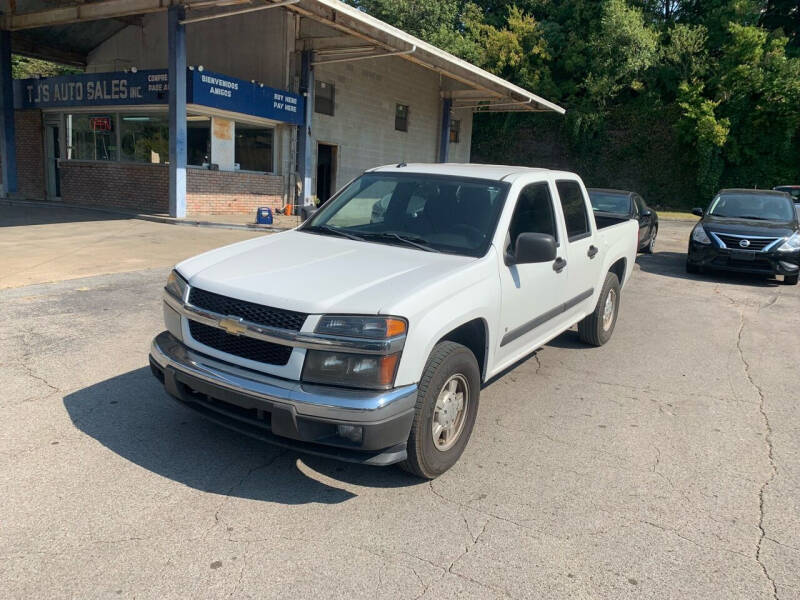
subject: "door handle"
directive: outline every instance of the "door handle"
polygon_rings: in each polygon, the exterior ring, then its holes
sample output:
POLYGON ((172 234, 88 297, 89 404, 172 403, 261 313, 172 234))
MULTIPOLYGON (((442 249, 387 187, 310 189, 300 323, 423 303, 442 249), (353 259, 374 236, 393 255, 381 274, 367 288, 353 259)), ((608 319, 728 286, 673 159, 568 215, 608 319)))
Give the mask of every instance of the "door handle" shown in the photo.
POLYGON ((597 255, 599 253, 599 249, 593 245, 589 247, 588 252, 588 256, 590 259, 594 259, 597 255))
POLYGON ((555 272, 560 273, 565 269, 567 265, 567 261, 561 257, 557 258, 553 265, 553 268, 555 272))

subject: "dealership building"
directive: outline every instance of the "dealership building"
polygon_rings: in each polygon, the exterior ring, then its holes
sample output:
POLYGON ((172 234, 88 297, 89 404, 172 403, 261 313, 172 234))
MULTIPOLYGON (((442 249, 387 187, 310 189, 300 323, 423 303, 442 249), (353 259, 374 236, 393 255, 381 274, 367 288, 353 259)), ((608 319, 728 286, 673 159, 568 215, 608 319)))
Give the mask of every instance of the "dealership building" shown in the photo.
POLYGON ((0 151, 4 192, 7 196, 173 215, 250 213, 262 205, 277 208, 327 199, 335 190, 370 167, 405 162, 469 162, 475 112, 546 111, 565 112, 560 107, 336 0, 106 0, 62 2, 55 0, 1 0, 0 23, 0 101, 3 117, 0 151), (11 53, 47 59, 76 67, 76 74, 13 81, 11 53))

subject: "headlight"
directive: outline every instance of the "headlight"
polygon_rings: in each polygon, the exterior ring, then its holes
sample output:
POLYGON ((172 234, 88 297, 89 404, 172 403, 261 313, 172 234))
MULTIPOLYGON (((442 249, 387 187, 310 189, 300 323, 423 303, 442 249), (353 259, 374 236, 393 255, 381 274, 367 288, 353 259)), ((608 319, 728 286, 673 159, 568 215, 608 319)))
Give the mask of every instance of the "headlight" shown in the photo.
POLYGON ((792 252, 800 250, 800 232, 796 232, 785 241, 778 249, 779 252, 792 252))
POLYGON ((306 355, 302 376, 304 382, 350 387, 374 389, 390 389, 393 385, 401 353, 385 356, 379 355, 349 354, 345 353, 309 350, 306 355))
POLYGON ((177 299, 183 301, 188 285, 188 284, 174 269, 169 276, 165 287, 165 291, 177 299))
POLYGON ((407 332, 407 322, 403 319, 394 317, 362 316, 345 316, 327 315, 322 317, 314 332, 321 334, 345 337, 376 339, 388 339, 403 335, 407 332))
POLYGON ((711 244, 711 240, 705 231, 702 225, 698 224, 695 228, 692 233, 692 240, 698 243, 707 245, 711 244))

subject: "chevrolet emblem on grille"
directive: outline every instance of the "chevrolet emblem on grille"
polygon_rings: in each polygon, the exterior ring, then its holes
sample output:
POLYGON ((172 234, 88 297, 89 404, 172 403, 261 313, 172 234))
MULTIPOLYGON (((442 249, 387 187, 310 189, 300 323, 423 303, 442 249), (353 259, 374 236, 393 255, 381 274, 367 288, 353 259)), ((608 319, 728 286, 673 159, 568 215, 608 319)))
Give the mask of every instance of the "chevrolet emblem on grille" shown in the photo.
POLYGON ((218 326, 230 335, 239 336, 243 335, 247 329, 245 325, 243 324, 241 319, 230 318, 220 319, 218 326))

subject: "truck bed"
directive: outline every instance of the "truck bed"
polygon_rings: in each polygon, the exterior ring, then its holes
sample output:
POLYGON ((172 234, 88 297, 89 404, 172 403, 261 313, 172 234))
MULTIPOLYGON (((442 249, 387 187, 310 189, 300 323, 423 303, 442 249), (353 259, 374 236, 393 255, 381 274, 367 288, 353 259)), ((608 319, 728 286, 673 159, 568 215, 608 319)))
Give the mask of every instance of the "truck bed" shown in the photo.
POLYGON ((610 227, 632 219, 631 215, 620 213, 612 213, 595 211, 594 214, 595 219, 598 230, 610 227))

